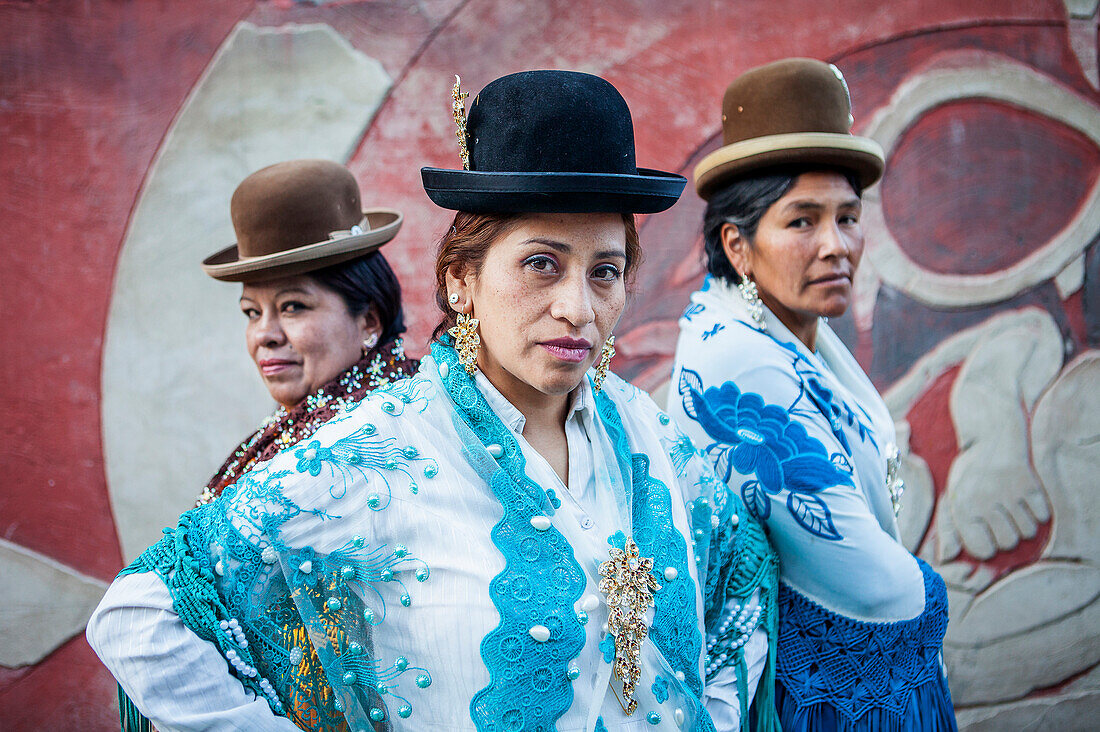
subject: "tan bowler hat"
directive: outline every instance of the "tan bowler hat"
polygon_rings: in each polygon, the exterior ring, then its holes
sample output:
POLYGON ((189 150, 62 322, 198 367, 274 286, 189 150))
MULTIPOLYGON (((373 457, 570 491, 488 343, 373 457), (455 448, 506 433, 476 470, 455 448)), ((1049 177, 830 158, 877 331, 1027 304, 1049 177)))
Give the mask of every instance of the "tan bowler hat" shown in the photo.
POLYGON ((788 58, 749 70, 731 83, 724 94, 722 111, 723 147, 707 155, 694 169, 694 182, 699 195, 706 200, 721 185, 735 177, 764 168, 796 164, 816 164, 853 170, 864 188, 881 178, 884 163, 882 147, 872 139, 851 135, 851 103, 846 82, 836 66, 809 58, 788 58))
POLYGON ((232 197, 230 207, 237 243, 205 259, 201 266, 209 276, 225 281, 249 282, 306 273, 368 254, 392 239, 401 227, 403 217, 398 211, 380 208, 361 210, 359 187, 350 171, 342 165, 327 160, 298 160, 278 163, 251 174, 239 185, 232 197))

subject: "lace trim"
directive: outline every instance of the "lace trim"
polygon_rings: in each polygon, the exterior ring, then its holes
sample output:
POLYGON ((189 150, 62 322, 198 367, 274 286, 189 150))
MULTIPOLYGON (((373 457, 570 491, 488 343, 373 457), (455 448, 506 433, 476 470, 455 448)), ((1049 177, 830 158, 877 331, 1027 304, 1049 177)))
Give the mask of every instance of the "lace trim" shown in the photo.
MULTIPOLYGON (((580 653, 585 641, 585 632, 573 609, 585 589, 586 579, 567 540, 553 527, 540 532, 530 524, 533 517, 554 511, 546 492, 525 474, 526 462, 512 433, 499 420, 458 361, 457 354, 448 343, 433 343, 431 352, 459 415, 484 445, 501 448, 496 460, 502 470, 481 467, 504 511, 490 536, 505 560, 505 567, 490 583, 489 594, 501 617, 500 624, 482 639, 480 651, 490 677, 489 685, 475 694, 470 704, 471 717, 478 730, 518 729, 550 730, 573 703, 573 691, 566 664, 580 653), (537 625, 549 630, 549 639, 539 643, 529 631, 537 625)), ((470 454, 471 465, 478 469, 478 458, 470 454)))
MULTIPOLYGON (((786 701, 798 709, 817 704, 831 705, 848 723, 855 724, 871 711, 882 710, 897 718, 905 718, 919 712, 911 708, 910 701, 916 688, 942 678, 940 655, 948 618, 946 589, 942 579, 924 561, 916 559, 924 577, 925 609, 918 617, 893 623, 868 623, 847 618, 824 608, 784 585, 779 589, 778 679, 784 689, 786 701)), ((785 718, 794 712, 781 708, 780 713, 785 718)))

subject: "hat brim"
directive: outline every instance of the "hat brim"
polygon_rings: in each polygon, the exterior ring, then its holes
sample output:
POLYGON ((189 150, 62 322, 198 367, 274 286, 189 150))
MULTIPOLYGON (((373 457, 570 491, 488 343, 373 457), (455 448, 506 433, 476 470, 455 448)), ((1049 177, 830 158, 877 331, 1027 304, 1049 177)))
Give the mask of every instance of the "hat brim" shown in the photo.
POLYGON ((880 180, 884 167, 884 154, 880 145, 870 138, 834 133, 790 133, 754 138, 724 146, 704 157, 694 169, 694 183, 699 196, 706 199, 725 182, 747 173, 767 168, 794 165, 820 165, 847 169, 855 172, 862 188, 866 188, 880 180))
POLYGON ((362 212, 370 227, 361 234, 346 236, 257 257, 241 257, 235 244, 208 257, 201 263, 204 272, 215 279, 234 282, 251 282, 306 273, 344 262, 373 252, 396 236, 403 222, 403 215, 395 210, 383 209, 372 209, 362 212))
POLYGON ((588 173, 467 171, 426 167, 421 169, 423 183, 426 193, 433 202, 443 208, 474 213, 656 213, 669 208, 679 199, 687 180, 678 174, 640 168, 637 175, 588 173))

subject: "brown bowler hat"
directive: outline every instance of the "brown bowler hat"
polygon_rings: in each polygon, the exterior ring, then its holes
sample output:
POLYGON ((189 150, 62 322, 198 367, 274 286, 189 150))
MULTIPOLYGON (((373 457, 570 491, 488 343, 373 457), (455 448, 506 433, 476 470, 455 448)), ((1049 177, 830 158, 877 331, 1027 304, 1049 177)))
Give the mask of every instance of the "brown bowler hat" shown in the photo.
POLYGON ((213 278, 225 281, 249 282, 306 273, 368 254, 393 238, 401 227, 403 217, 399 212, 387 209, 361 210, 359 189, 353 174, 342 165, 327 160, 298 160, 278 163, 249 175, 235 190, 229 207, 238 243, 204 259, 202 269, 213 278))
POLYGON ((881 146, 872 139, 851 135, 851 103, 846 82, 837 67, 815 59, 788 58, 749 70, 731 83, 724 94, 722 111, 723 147, 707 155, 695 168, 694 181, 699 195, 706 200, 716 188, 732 178, 762 168, 795 164, 816 164, 853 170, 864 189, 880 179, 884 165, 884 156, 881 146))

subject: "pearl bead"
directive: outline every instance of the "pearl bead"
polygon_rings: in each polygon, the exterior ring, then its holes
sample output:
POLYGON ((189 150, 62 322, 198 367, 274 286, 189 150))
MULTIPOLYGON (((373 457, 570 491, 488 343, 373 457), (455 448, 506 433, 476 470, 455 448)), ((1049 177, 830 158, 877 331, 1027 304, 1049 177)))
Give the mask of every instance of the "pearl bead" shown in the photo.
POLYGON ((417 569, 415 575, 417 581, 422 582, 426 581, 428 578, 430 573, 428 567, 422 567, 417 569))
POLYGON ((540 643, 548 641, 550 637, 550 631, 546 626, 540 625, 534 625, 529 630, 530 636, 535 640, 540 643))
POLYGON ((448 364, 444 362, 438 365, 438 369, 441 379, 447 379, 449 374, 449 368, 448 364))
POLYGON ((675 580, 678 576, 678 572, 676 568, 669 566, 664 571, 664 576, 666 580, 670 582, 675 580))
POLYGON ((535 515, 530 520, 530 525, 538 531, 546 531, 551 525, 551 521, 549 517, 542 515, 535 515))
POLYGON ((370 710, 369 714, 370 718, 374 721, 382 721, 385 719, 385 715, 382 709, 375 707, 370 710))
POLYGON ((408 665, 408 659, 402 656, 398 656, 394 663, 394 667, 397 671, 402 672, 407 669, 408 665))
POLYGON ((354 567, 350 565, 346 565, 341 568, 341 573, 342 577, 346 580, 351 580, 356 576, 356 571, 354 567))
POLYGON ((651 712, 646 716, 647 722, 651 725, 656 725, 660 723, 661 717, 659 713, 655 712, 651 712))
POLYGON ((733 514, 730 518, 730 524, 734 527, 738 526, 740 520, 738 514, 733 514))
POLYGON ((590 612, 596 609, 599 605, 599 598, 593 594, 587 594, 582 600, 581 606, 583 610, 590 612))
POLYGON ((354 672, 350 671, 344 674, 343 679, 344 684, 348 685, 352 685, 356 683, 357 677, 354 672))
POLYGON ((680 728, 683 724, 685 719, 683 710, 680 708, 676 708, 673 715, 675 723, 680 728))
POLYGON ((494 443, 487 445, 487 450, 492 457, 498 459, 503 456, 503 448, 501 445, 494 443))
POLYGON ((571 666, 568 670, 567 675, 570 681, 574 681, 579 678, 580 674, 580 670, 575 666, 571 666))
POLYGON ((311 573, 312 569, 312 564, 311 560, 306 560, 299 564, 299 569, 302 573, 307 574, 311 573))
POLYGON ((423 689, 429 687, 431 683, 431 677, 427 674, 421 674, 416 677, 415 682, 418 687, 423 689))
POLYGON ((397 712, 398 716, 402 718, 407 718, 412 714, 412 710, 411 706, 406 704, 400 707, 397 712))
POLYGON ((342 605, 339 599, 335 597, 331 597, 326 601, 326 605, 329 610, 334 612, 341 609, 342 605))
POLYGON ((685 680, 685 676, 683 671, 675 671, 675 676, 678 680, 682 682, 685 680))

